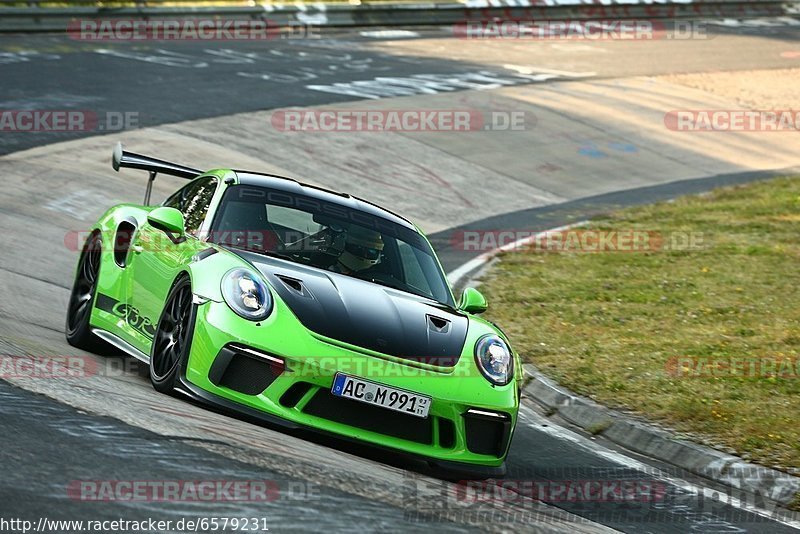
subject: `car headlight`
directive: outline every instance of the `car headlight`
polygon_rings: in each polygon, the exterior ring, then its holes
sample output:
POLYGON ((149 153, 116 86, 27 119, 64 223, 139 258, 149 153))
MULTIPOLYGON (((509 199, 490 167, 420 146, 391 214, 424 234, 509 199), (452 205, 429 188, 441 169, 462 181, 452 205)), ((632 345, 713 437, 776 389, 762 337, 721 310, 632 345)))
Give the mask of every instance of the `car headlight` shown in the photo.
POLYGON ((247 269, 241 268, 236 268, 231 270, 223 277, 221 287, 224 300, 232 310, 243 318, 254 321, 259 321, 265 319, 272 312, 273 302, 270 291, 259 275, 247 269))
POLYGON ((478 367, 484 376, 494 385, 506 385, 513 379, 513 357, 510 349, 506 343, 498 336, 494 334, 487 334, 479 339, 475 347, 475 357, 478 367))

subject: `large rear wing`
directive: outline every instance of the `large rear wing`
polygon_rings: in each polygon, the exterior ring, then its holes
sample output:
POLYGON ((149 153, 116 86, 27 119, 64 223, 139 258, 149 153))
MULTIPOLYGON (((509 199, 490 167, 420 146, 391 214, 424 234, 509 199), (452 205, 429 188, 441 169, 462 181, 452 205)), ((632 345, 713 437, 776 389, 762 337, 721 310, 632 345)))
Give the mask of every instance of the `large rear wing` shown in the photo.
POLYGON ((203 171, 189 167, 130 152, 124 150, 121 143, 117 143, 113 151, 112 158, 112 166, 117 173, 121 167, 145 170, 149 172, 149 178, 144 199, 144 205, 149 205, 151 196, 153 183, 158 173, 166 174, 187 179, 192 179, 200 175, 203 171))

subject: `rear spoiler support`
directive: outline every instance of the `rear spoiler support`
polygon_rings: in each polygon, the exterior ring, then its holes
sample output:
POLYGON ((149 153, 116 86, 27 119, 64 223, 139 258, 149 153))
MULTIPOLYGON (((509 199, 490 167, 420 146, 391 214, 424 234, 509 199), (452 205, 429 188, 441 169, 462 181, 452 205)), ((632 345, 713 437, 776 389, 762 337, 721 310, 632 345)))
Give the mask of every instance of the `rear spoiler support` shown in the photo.
POLYGON ((121 143, 117 143, 112 155, 112 166, 117 173, 120 168, 131 168, 145 170, 149 172, 149 176, 144 199, 144 205, 149 205, 154 181, 158 173, 166 174, 191 180, 202 174, 203 171, 189 167, 130 152, 124 150, 121 143))
POLYGON ((152 190, 155 179, 158 172, 150 170, 149 173, 149 177, 146 188, 145 195, 143 203, 144 206, 148 206, 150 203, 152 190))

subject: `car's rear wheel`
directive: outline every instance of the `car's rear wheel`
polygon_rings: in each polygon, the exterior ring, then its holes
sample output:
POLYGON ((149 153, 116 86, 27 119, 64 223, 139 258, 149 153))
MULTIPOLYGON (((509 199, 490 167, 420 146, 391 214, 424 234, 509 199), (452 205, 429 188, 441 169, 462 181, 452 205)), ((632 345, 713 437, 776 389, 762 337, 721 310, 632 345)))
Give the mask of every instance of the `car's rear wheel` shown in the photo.
POLYGON ((68 343, 75 347, 90 351, 102 351, 107 348, 103 342, 92 334, 90 322, 92 308, 97 291, 101 262, 102 239, 98 233, 94 233, 87 240, 83 248, 68 305, 65 332, 68 343))
POLYGON ((179 381, 181 369, 188 356, 191 345, 196 308, 192 301, 191 280, 184 276, 175 283, 168 296, 157 326, 151 353, 150 366, 150 377, 152 385, 157 391, 168 394, 173 392, 179 381))

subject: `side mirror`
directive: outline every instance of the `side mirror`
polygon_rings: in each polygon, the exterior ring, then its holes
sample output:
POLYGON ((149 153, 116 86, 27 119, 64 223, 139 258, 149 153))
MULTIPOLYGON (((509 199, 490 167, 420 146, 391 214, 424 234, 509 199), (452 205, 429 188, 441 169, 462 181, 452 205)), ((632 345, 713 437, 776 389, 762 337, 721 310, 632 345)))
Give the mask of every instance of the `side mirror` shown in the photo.
POLYGON ((463 291, 459 305, 459 309, 468 313, 477 314, 483 313, 487 309, 488 305, 484 296, 476 289, 470 287, 463 291))
POLYGON ((173 242, 177 243, 183 240, 185 232, 185 226, 183 214, 179 210, 169 207, 157 207, 148 214, 148 223, 155 228, 164 232, 168 235, 173 242))

